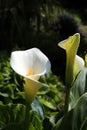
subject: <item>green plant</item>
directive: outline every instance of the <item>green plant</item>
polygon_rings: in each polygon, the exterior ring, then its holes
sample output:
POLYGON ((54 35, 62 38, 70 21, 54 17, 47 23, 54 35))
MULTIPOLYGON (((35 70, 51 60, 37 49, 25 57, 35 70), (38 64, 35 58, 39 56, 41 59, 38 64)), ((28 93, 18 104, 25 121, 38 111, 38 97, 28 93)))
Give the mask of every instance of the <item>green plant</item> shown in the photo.
POLYGON ((87 128, 87 75, 87 55, 85 55, 85 61, 80 57, 75 53, 77 53, 80 41, 80 35, 77 33, 72 36, 71 36, 67 39, 59 43, 58 45, 65 50, 66 54, 66 72, 65 85, 63 85, 62 81, 61 83, 59 77, 53 74, 51 70, 46 74, 40 77, 39 82, 42 83, 42 87, 38 90, 34 99, 30 105, 27 101, 26 103, 26 98, 24 88, 24 79, 13 71, 10 66, 10 58, 5 55, 0 55, 0 129, 3 130, 16 130, 14 129, 21 130, 52 130, 86 130, 87 128))

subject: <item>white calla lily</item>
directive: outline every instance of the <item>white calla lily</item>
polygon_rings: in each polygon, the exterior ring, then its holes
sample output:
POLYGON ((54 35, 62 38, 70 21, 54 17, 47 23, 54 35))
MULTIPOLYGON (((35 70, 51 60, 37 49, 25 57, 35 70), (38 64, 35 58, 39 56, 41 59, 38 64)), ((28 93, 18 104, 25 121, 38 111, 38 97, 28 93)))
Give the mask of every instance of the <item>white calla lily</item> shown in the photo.
POLYGON ((31 48, 33 49, 29 49, 24 51, 15 51, 11 53, 11 57, 10 62, 11 66, 15 72, 24 77, 25 79, 25 90, 27 97, 27 99, 30 101, 28 102, 32 102, 32 100, 33 100, 36 93, 41 86, 41 83, 38 81, 40 77, 41 76, 47 73, 48 73, 49 69, 50 71, 51 65, 49 59, 37 48, 31 48))

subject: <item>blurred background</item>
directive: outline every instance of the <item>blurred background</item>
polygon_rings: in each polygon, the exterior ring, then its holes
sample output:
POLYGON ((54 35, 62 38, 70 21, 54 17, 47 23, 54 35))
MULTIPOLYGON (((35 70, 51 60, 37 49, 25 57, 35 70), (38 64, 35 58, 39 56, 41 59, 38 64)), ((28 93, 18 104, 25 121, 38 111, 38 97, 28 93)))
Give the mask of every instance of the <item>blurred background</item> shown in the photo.
POLYGON ((0 0, 0 54, 7 53, 10 57, 10 53, 15 50, 21 50, 28 49, 34 47, 38 47, 43 53, 47 55, 51 62, 52 68, 52 72, 57 75, 63 80, 65 75, 65 60, 66 62, 65 54, 64 50, 58 47, 58 42, 67 38, 75 33, 80 33, 80 44, 78 52, 79 55, 84 58, 85 53, 86 55, 87 47, 87 9, 86 0, 79 0, 81 1, 75 0, 25 0, 0 0))

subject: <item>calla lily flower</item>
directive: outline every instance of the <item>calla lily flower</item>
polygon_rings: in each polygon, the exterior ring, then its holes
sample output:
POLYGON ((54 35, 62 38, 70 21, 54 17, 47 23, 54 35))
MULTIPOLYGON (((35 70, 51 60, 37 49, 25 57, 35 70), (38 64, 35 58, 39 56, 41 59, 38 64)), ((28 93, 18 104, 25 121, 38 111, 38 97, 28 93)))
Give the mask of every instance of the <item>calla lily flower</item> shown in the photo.
POLYGON ((87 68, 87 54, 85 54, 85 65, 87 68))
POLYGON ((70 87, 72 84, 76 76, 79 72, 84 66, 84 60, 80 57, 77 55, 76 56, 79 45, 80 41, 80 35, 81 34, 77 33, 75 34, 72 36, 71 36, 67 39, 57 44, 62 48, 65 49, 66 53, 66 85, 70 87))
POLYGON ((42 85, 42 83, 38 81, 40 77, 41 76, 47 73, 48 73, 49 69, 50 71, 51 65, 49 59, 37 48, 34 48, 30 49, 22 51, 15 51, 11 53, 11 57, 10 62, 12 69, 17 73, 25 78, 25 88, 26 98, 29 103, 31 103, 33 101, 37 91, 38 91, 38 90, 42 85))

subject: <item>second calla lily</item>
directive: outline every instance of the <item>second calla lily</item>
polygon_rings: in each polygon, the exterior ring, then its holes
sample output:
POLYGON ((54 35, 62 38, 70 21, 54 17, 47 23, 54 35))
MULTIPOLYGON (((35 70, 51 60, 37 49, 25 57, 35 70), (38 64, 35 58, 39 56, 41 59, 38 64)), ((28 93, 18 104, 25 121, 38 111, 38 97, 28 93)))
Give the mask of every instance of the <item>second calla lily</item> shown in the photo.
POLYGON ((80 41, 80 35, 81 34, 77 33, 75 34, 72 36, 71 36, 67 39, 63 41, 58 44, 61 48, 65 49, 66 53, 66 85, 70 87, 72 84, 72 83, 74 80, 76 76, 83 67, 84 65, 84 60, 82 58, 77 55, 76 56, 79 45, 80 41))
POLYGON ((26 98, 29 103, 31 103, 33 101, 36 94, 36 93, 41 86, 42 84, 38 81, 40 77, 41 76, 47 73, 48 73, 49 69, 50 71, 51 65, 49 59, 37 48, 33 48, 28 50, 22 51, 15 51, 11 53, 11 58, 10 62, 11 66, 15 72, 19 74, 25 78, 25 88, 26 98))

